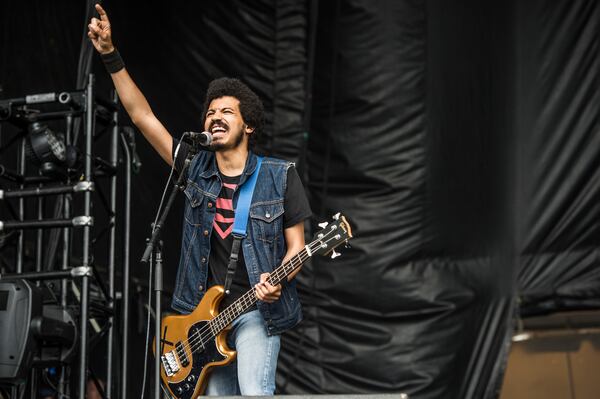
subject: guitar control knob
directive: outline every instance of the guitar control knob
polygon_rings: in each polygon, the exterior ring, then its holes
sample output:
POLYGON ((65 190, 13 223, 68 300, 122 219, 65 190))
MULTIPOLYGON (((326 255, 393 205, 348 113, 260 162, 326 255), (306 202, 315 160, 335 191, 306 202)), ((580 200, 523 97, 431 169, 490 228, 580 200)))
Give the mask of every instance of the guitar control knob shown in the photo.
POLYGON ((191 389, 191 385, 186 383, 185 385, 184 383, 184 389, 185 391, 189 391, 191 389))
POLYGON ((187 379, 188 382, 192 382, 192 384, 195 380, 195 376, 194 375, 190 375, 187 379))
POLYGON ((181 395, 183 392, 183 390, 179 385, 175 390, 178 395, 181 395))

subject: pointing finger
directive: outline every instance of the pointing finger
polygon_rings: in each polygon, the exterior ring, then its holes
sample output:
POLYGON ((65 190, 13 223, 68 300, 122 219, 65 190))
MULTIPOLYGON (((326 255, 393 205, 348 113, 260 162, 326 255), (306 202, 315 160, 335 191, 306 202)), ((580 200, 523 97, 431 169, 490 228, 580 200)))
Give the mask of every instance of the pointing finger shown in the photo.
POLYGON ((100 5, 101 4, 95 4, 95 8, 98 13, 99 14, 102 21, 108 22, 108 17, 105 11, 100 5))

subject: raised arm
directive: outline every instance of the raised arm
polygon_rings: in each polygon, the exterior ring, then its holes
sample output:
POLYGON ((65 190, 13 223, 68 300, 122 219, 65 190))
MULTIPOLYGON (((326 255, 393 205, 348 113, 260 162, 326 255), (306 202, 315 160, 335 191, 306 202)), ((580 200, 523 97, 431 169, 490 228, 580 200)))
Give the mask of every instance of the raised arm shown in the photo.
MULTIPOLYGON (((172 152, 173 139, 171 135, 158 119, 157 119, 145 97, 130 76, 125 68, 110 74, 120 99, 120 100, 133 122, 163 159, 170 165, 173 163, 172 152)), ((116 50, 112 41, 111 26, 107 14, 98 3, 95 7, 101 19, 92 18, 89 25, 88 37, 90 38, 95 49, 102 55, 107 55, 114 54, 116 50)))

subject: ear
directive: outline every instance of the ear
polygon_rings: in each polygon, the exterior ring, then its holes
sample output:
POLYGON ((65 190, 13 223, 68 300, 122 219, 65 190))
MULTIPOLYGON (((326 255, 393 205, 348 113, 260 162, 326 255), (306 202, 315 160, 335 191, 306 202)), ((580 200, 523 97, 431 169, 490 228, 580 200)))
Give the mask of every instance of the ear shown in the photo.
POLYGON ((247 134, 252 134, 254 132, 255 128, 253 127, 247 126, 249 125, 244 124, 244 132, 247 134))

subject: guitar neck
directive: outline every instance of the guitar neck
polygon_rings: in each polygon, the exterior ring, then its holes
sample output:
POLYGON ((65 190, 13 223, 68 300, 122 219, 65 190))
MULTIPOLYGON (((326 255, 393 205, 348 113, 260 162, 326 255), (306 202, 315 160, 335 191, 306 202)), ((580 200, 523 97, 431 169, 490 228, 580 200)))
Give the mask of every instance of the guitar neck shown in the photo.
MULTIPOLYGON (((210 321, 212 331, 215 336, 230 324, 234 320, 257 302, 255 292, 255 288, 252 288, 221 312, 220 314, 210 321)), ((278 285, 290 274, 312 256, 306 246, 305 248, 292 258, 275 269, 269 276, 267 280, 271 285, 278 285)))

